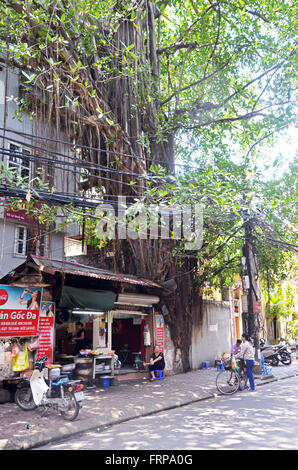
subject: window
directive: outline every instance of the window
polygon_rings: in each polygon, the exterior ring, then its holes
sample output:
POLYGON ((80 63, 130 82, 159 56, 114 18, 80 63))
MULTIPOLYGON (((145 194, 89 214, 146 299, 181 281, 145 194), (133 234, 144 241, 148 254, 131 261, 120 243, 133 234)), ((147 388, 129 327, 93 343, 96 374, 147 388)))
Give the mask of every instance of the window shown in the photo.
POLYGON ((30 152, 20 146, 10 143, 9 147, 8 168, 10 169, 14 169, 19 176, 23 178, 30 178, 30 152))
POLYGON ((36 233, 30 232, 29 228, 25 226, 18 225, 15 229, 15 245, 14 254, 15 256, 26 257, 29 253, 34 254, 45 257, 48 256, 49 239, 47 234, 40 234, 39 237, 36 233))
POLYGON ((28 252, 28 251, 29 229, 25 226, 16 226, 15 231, 15 240, 14 255, 23 257, 27 256, 28 252))

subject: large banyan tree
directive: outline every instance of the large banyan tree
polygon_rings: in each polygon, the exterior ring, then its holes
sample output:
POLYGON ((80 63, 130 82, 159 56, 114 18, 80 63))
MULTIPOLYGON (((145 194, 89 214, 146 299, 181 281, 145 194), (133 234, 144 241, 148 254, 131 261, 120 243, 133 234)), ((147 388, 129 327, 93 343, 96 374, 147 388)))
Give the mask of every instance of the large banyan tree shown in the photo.
POLYGON ((232 237, 241 229, 240 206, 249 200, 254 189, 248 179, 243 186, 239 182, 253 161, 259 143, 274 136, 291 122, 294 90, 295 28, 295 2, 268 0, 23 0, 0 0, 0 28, 2 61, 21 70, 24 94, 18 105, 56 126, 58 139, 62 131, 76 147, 76 157, 87 164, 80 190, 98 187, 104 197, 119 195, 140 198, 157 195, 157 201, 180 203, 200 201, 210 209, 208 240, 204 242, 201 253, 172 254, 181 242, 173 240, 127 239, 114 243, 116 269, 144 276, 160 282, 175 278, 176 292, 166 297, 164 310, 175 347, 181 352, 183 369, 188 370, 193 315, 200 303, 194 281, 201 287, 227 269, 238 269, 241 240, 232 237), (227 158, 237 147, 246 157, 236 171, 227 158), (178 155, 180 163, 194 164, 193 173, 184 174, 176 164, 178 155), (229 219, 227 215, 232 212, 240 217, 229 219), (177 180, 174 184, 171 176, 176 172, 177 180))

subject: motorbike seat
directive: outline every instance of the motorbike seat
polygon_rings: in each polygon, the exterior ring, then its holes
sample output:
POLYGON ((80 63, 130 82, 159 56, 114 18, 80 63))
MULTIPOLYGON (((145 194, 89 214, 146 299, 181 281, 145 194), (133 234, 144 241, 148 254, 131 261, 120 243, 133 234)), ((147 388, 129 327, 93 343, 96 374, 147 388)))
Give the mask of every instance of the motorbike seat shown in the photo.
POLYGON ((57 386, 63 383, 67 383, 69 381, 68 377, 58 377, 52 381, 52 385, 55 386, 57 386))

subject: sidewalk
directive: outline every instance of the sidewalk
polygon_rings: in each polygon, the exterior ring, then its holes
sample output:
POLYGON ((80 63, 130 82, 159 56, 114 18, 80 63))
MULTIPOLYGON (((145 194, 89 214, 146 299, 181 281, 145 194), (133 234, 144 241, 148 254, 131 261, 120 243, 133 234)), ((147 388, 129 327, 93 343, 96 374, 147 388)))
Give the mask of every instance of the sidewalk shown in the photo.
MULTIPOLYGON (((128 383, 121 383, 117 386, 85 390, 85 400, 78 417, 74 422, 66 422, 56 411, 51 411, 45 416, 41 418, 41 409, 27 412, 23 411, 14 403, 0 404, 0 450, 24 450, 56 440, 62 439, 81 432, 114 424, 161 411, 189 404, 194 402, 211 398, 218 394, 215 385, 215 378, 218 371, 214 368, 207 370, 198 370, 171 376, 166 376, 164 380, 152 382, 145 380, 128 383)), ((298 361, 296 360, 289 366, 280 365, 273 369, 273 377, 266 380, 256 378, 257 387, 270 382, 298 375, 298 361)))

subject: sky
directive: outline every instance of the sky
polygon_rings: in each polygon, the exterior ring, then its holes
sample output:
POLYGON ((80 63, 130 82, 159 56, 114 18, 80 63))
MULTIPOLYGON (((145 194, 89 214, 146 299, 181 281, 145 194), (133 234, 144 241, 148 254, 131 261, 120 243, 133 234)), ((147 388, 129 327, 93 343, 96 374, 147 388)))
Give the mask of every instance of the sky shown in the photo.
POLYGON ((261 148, 267 158, 258 158, 256 162, 262 173, 265 179, 270 179, 279 178, 283 172, 287 170, 290 163, 294 161, 295 157, 297 158, 298 144, 297 130, 294 125, 287 130, 281 133, 273 146, 265 146, 261 148), (277 157, 281 157, 276 165, 275 164, 277 157))

